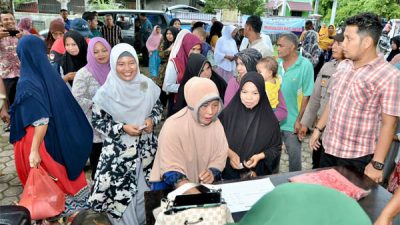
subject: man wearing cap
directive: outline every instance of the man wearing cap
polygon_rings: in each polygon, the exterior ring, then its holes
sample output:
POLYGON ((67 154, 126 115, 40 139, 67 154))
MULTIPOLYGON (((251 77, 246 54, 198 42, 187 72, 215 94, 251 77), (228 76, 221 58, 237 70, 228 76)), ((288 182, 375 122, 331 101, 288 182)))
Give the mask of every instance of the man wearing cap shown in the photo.
POLYGON ((92 34, 89 28, 89 26, 88 22, 83 19, 79 18, 75 18, 71 23, 71 30, 77 31, 78 32, 86 39, 88 39, 92 34))
MULTIPOLYGON (((325 107, 325 106, 329 99, 329 95, 328 90, 330 82, 331 75, 335 73, 337 65, 345 58, 343 52, 342 45, 344 38, 343 31, 338 32, 336 36, 332 37, 334 41, 332 48, 332 55, 334 59, 329 62, 325 63, 318 75, 314 85, 314 89, 301 121, 302 128, 299 134, 302 140, 305 136, 309 128, 313 128, 314 123, 320 118, 325 107)), ((313 169, 319 168, 320 157, 323 150, 322 144, 319 148, 313 151, 312 156, 313 169)), ((320 132, 314 132, 316 133, 313 137, 320 137, 320 132)))
POLYGON ((114 24, 114 20, 112 15, 111 14, 107 14, 106 16, 105 14, 105 25, 100 28, 100 32, 102 33, 103 38, 107 40, 109 44, 113 47, 118 44, 122 41, 122 32, 120 27, 114 24))

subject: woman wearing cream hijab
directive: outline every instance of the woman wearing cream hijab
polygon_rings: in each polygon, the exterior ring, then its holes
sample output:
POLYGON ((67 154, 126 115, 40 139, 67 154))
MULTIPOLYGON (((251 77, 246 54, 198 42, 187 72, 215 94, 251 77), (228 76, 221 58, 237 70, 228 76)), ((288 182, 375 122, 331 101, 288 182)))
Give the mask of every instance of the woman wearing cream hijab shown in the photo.
POLYGON ((222 109, 222 104, 217 87, 210 79, 197 77, 193 77, 185 85, 184 93, 187 106, 176 113, 168 119, 166 121, 159 135, 159 145, 150 178, 153 190, 157 190, 169 188, 176 188, 188 182, 201 183, 212 183, 220 179, 221 172, 224 168, 227 157, 228 149, 228 145, 224 130, 218 118, 218 116, 222 109))

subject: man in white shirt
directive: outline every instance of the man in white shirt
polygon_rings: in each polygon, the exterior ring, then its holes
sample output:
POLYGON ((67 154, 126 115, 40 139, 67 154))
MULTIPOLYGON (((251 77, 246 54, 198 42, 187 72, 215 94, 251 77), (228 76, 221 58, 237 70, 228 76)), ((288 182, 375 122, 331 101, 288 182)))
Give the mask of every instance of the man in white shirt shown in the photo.
POLYGON ((258 16, 249 16, 247 20, 244 29, 244 36, 248 38, 249 44, 246 48, 252 48, 257 50, 261 53, 263 58, 269 56, 273 56, 273 49, 265 43, 265 42, 261 36, 261 32, 262 24, 261 18, 258 16))

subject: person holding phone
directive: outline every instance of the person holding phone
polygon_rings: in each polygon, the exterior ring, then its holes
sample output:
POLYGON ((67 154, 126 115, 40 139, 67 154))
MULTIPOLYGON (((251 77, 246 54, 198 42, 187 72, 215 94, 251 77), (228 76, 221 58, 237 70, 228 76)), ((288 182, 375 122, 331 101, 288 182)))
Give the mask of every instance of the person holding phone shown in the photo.
POLYGON ((149 190, 148 181, 154 156, 158 145, 157 138, 152 129, 161 121, 162 105, 159 99, 160 89, 151 79, 140 73, 138 56, 134 48, 130 44, 123 43, 112 47, 110 58, 110 65, 111 69, 105 82, 96 93, 93 99, 92 112, 92 122, 93 128, 105 137, 94 179, 93 191, 89 201, 92 208, 98 212, 106 212, 113 225, 135 225, 144 224, 145 219, 144 206, 144 192, 149 190))
MULTIPOLYGON (((22 38, 23 33, 16 29, 16 24, 14 16, 11 11, 2 11, 0 15, 0 21, 2 25, 0 28, 0 76, 3 80, 6 91, 7 99, 8 100, 5 108, 11 106, 14 101, 16 91, 16 87, 20 74, 20 63, 16 53, 16 50, 19 38, 22 38)), ((8 130, 8 127, 5 128, 8 130)))

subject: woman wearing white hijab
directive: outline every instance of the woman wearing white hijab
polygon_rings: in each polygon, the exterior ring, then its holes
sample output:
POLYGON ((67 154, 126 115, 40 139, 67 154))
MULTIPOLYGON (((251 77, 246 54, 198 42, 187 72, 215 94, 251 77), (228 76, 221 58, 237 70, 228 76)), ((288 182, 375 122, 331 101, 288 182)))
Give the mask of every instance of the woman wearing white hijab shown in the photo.
POLYGON ((106 211, 113 225, 118 224, 135 225, 144 223, 145 219, 143 192, 149 190, 148 180, 157 146, 157 138, 153 133, 153 127, 161 120, 162 105, 159 100, 160 88, 150 79, 140 74, 138 57, 133 47, 127 44, 118 44, 112 49, 110 59, 111 70, 104 85, 98 90, 93 100, 93 107, 92 124, 94 128, 105 136, 105 140, 95 176, 93 191, 89 201, 94 211, 106 211))
POLYGON ((218 40, 215 48, 214 55, 215 62, 218 66, 216 72, 228 83, 233 76, 233 72, 236 66, 234 60, 234 56, 238 51, 236 43, 234 38, 238 30, 234 25, 228 25, 223 28, 222 32, 222 36, 218 40))

